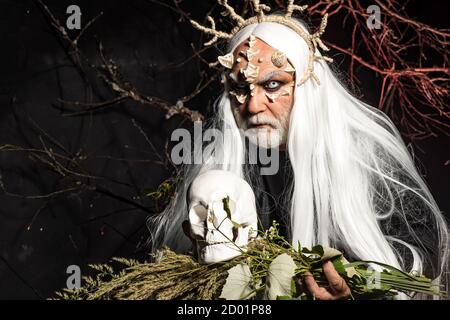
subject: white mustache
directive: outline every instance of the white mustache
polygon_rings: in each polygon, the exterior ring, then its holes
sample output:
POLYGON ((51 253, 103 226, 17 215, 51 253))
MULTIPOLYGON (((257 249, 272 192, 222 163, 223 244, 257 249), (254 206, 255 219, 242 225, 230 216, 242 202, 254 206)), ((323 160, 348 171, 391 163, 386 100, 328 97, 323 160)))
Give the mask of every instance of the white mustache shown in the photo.
POLYGON ((263 114, 256 114, 247 119, 247 127, 254 125, 270 125, 275 128, 277 129, 281 129, 282 128, 282 124, 279 120, 267 115, 263 114))

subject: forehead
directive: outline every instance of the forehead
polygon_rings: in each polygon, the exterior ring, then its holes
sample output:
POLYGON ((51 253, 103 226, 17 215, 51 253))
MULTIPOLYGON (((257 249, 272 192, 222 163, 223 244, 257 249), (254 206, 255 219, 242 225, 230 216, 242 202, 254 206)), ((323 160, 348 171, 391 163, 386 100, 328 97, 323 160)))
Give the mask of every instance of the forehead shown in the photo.
POLYGON ((278 50, 274 48, 262 40, 256 37, 252 45, 253 50, 257 53, 249 60, 246 52, 250 47, 250 42, 248 38, 242 42, 237 46, 233 52, 234 60, 236 62, 233 66, 231 73, 238 75, 240 70, 245 68, 249 62, 258 67, 259 69, 259 75, 263 76, 273 71, 282 71, 282 69, 274 65, 272 61, 272 57, 278 50))
MULTIPOLYGON (((272 47, 264 41, 257 37, 255 37, 255 40, 253 46, 259 49, 260 49, 260 56, 267 54, 271 55, 272 53, 276 51, 276 49, 272 47)), ((250 38, 247 38, 237 46, 233 53, 234 53, 235 57, 236 57, 240 56, 238 55, 240 51, 245 51, 249 48, 250 42, 250 38)))

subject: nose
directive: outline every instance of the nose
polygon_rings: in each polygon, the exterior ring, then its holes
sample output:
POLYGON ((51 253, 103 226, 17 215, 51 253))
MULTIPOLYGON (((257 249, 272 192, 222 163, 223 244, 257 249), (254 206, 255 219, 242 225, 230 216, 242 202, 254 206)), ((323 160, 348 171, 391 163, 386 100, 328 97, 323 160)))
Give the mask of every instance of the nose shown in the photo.
POLYGON ((266 107, 264 98, 265 98, 264 94, 260 88, 257 87, 252 90, 252 94, 250 94, 248 99, 247 108, 248 113, 252 114, 256 114, 265 111, 267 107, 266 107))

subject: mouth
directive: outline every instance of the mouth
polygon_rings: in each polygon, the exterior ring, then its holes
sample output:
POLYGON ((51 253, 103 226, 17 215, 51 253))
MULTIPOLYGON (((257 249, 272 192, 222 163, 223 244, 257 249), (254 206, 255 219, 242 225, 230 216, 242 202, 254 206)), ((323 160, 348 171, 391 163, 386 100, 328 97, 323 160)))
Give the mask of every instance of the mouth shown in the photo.
POLYGON ((251 129, 273 129, 273 126, 269 124, 263 123, 259 123, 261 124, 250 124, 249 127, 251 129))

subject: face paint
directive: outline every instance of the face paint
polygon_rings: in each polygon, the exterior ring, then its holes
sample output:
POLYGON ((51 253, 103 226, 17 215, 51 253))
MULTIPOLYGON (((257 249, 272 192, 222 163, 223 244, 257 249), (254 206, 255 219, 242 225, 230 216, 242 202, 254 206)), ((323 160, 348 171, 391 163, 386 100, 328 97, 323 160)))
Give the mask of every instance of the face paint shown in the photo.
POLYGON ((254 35, 250 35, 249 40, 249 47, 251 48, 255 45, 256 41, 256 37, 254 35))
POLYGON ((239 103, 241 104, 245 103, 246 99, 247 99, 247 95, 243 94, 239 94, 233 91, 230 91, 229 94, 234 96, 239 103))
POLYGON ((240 63, 235 62, 229 76, 231 90, 237 93, 244 93, 246 100, 242 103, 238 103, 237 98, 231 98, 232 108, 237 126, 249 132, 249 138, 254 143, 263 146, 269 146, 285 145, 287 138, 287 129, 289 122, 289 117, 293 104, 294 91, 290 88, 295 84, 295 72, 285 72, 289 62, 286 56, 281 53, 274 54, 277 50, 258 38, 254 41, 248 38, 233 50, 235 61, 241 57, 240 63), (260 50, 258 55, 253 57, 253 61, 247 61, 245 53, 251 47, 260 50), (275 66, 272 61, 273 54, 275 62, 279 60, 284 64, 279 67, 275 66), (267 124, 258 128, 257 124, 267 124))
POLYGON ((228 53, 227 55, 223 56, 219 56, 218 59, 219 63, 226 68, 231 69, 232 69, 234 60, 234 57, 232 53, 228 53))
POLYGON ((285 89, 280 92, 272 93, 266 92, 265 94, 267 98, 268 98, 271 103, 276 102, 277 99, 281 96, 289 96, 290 94, 291 93, 287 90, 285 89))
POLYGON ((241 51, 241 55, 242 54, 246 57, 249 62, 259 53, 260 53, 260 50, 254 47, 256 42, 256 37, 252 35, 251 35, 249 39, 248 46, 250 47, 244 52, 245 51, 241 51))
POLYGON ((271 59, 272 63, 277 67, 281 68, 282 67, 284 66, 287 60, 287 58, 285 54, 280 51, 276 51, 272 54, 271 59))
POLYGON ((271 103, 276 102, 277 98, 278 99, 280 95, 280 93, 272 93, 266 92, 265 94, 267 98, 268 98, 271 103))
POLYGON ((289 63, 284 70, 284 71, 289 73, 293 72, 291 73, 295 72, 295 70, 289 63))
POLYGON ((251 83, 255 81, 258 76, 259 72, 259 67, 254 65, 253 64, 249 62, 246 67, 246 69, 241 69, 240 72, 244 75, 245 79, 248 83, 251 83))
POLYGON ((245 54, 248 61, 251 61, 255 55, 256 56, 259 52, 260 54, 260 50, 259 49, 255 49, 249 48, 250 49, 246 50, 245 54))

